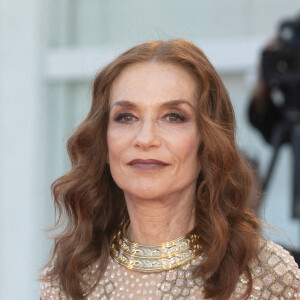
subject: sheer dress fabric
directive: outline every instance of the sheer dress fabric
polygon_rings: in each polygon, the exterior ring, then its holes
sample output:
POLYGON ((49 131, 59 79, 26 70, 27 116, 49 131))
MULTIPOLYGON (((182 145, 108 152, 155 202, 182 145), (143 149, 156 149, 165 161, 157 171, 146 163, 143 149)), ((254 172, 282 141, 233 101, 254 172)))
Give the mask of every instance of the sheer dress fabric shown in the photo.
MULTIPOLYGON (((94 300, 99 299, 104 300, 127 299, 150 300, 192 299, 199 300, 204 299, 203 288, 203 282, 201 278, 192 279, 192 270, 201 263, 204 258, 201 256, 192 261, 171 270, 155 273, 146 273, 130 270, 120 265, 110 258, 108 265, 103 277, 97 284, 93 292, 85 297, 86 300, 94 300)), ((261 241, 259 250, 256 258, 252 260, 250 265, 253 281, 253 287, 251 295, 248 299, 269 299, 273 300, 294 299, 300 299, 300 271, 293 257, 285 250, 280 246, 272 242, 266 241, 261 241)), ((59 281, 52 281, 50 279, 41 283, 41 292, 40 296, 41 300, 70 299, 61 288, 59 281)), ((248 282, 245 275, 241 275, 236 285, 234 292, 231 297, 232 300, 239 299, 246 289, 248 282)), ((90 284, 95 283, 95 275, 99 266, 96 261, 94 264, 86 268, 83 273, 84 279, 90 284)), ((48 273, 51 267, 45 269, 45 274, 48 273)))

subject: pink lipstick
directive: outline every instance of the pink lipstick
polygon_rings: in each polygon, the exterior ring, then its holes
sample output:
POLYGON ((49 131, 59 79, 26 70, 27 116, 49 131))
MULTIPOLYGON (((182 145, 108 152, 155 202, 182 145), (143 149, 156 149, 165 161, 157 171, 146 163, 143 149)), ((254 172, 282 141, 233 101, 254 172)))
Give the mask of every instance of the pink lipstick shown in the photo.
POLYGON ((127 164, 137 170, 154 170, 163 168, 169 165, 169 164, 159 160, 153 159, 135 159, 131 161, 127 164))

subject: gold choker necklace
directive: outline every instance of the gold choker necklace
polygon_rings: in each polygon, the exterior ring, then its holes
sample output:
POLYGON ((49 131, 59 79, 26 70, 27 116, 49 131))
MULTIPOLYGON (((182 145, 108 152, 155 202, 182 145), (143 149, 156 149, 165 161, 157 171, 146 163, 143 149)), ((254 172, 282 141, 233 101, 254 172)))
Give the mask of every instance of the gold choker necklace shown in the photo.
POLYGON ((201 248, 199 244, 199 236, 192 231, 185 236, 169 242, 153 246, 143 245, 129 241, 125 236, 126 230, 129 224, 129 220, 127 220, 119 231, 114 237, 111 247, 111 256, 117 263, 124 266, 129 269, 136 270, 142 272, 159 272, 172 269, 190 261, 200 255, 201 248))

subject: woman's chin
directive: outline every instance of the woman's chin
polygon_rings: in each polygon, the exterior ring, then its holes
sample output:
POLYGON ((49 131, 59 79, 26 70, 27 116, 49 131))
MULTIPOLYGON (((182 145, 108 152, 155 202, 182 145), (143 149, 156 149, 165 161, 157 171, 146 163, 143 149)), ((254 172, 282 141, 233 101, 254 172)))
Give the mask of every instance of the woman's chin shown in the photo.
POLYGON ((138 187, 135 189, 124 189, 124 193, 126 198, 129 199, 134 199, 134 198, 138 199, 153 200, 157 200, 165 197, 169 194, 166 190, 158 189, 153 187, 149 187, 145 188, 138 187))

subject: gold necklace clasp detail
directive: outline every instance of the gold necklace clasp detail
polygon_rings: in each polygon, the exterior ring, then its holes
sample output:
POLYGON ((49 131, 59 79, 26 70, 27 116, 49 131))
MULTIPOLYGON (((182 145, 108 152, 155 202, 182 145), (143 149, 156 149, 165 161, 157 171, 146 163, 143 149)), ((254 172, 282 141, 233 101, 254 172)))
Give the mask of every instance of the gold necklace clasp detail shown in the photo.
POLYGON ((188 262, 200 255, 201 248, 199 244, 199 236, 192 231, 185 236, 172 241, 153 246, 139 244, 131 242, 125 237, 126 229, 129 224, 129 220, 127 220, 119 231, 114 237, 111 247, 111 256, 117 263, 124 266, 129 269, 136 270, 142 272, 160 272, 165 270, 169 270, 188 262))

